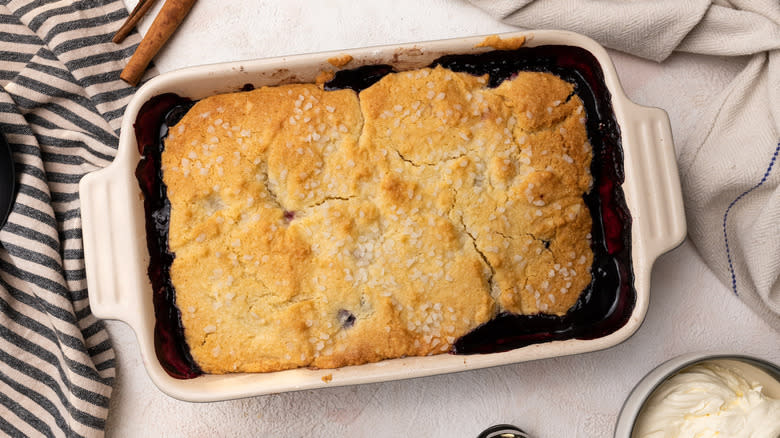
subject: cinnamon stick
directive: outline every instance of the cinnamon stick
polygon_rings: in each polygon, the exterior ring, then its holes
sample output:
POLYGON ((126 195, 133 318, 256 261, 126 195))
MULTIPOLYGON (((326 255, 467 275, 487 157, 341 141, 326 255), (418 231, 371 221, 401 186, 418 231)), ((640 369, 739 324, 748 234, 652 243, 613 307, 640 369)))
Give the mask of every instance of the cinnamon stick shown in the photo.
POLYGON ((127 19, 116 33, 112 39, 113 43, 121 43, 132 30, 140 20, 156 2, 156 0, 140 0, 139 2, 130 14, 127 19))
POLYGON ((184 19, 196 0, 166 0, 151 26, 128 63, 121 73, 120 78, 133 86, 137 85, 149 64, 184 19))

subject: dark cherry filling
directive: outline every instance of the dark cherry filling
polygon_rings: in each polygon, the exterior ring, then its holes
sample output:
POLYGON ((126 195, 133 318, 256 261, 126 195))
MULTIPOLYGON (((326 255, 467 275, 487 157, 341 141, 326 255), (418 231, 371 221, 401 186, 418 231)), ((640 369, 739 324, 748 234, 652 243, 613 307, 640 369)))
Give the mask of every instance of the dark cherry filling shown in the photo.
POLYGON ((192 358, 185 340, 179 310, 176 304, 175 290, 170 280, 170 267, 175 255, 168 250, 168 229, 170 214, 170 205, 160 169, 161 155, 164 145, 161 139, 167 135, 167 127, 179 120, 194 103, 173 94, 164 94, 153 98, 142 106, 134 126, 139 150, 143 157, 136 168, 136 175, 144 195, 144 204, 147 220, 146 225, 147 241, 150 257, 148 272, 153 288, 153 301, 156 319, 155 326, 155 350, 162 366, 173 377, 185 379, 200 376, 202 372, 192 358))
POLYGON ((388 74, 394 72, 393 67, 388 65, 366 65, 354 69, 342 70, 336 73, 333 79, 325 84, 324 89, 329 90, 350 89, 359 92, 375 83, 388 74))
POLYGON ((340 309, 337 313, 337 318, 342 327, 346 329, 350 328, 354 325, 356 318, 354 314, 349 311, 344 309, 340 309))
MULTIPOLYGON (((477 55, 450 55, 439 58, 432 64, 477 75, 489 74, 489 86, 494 87, 521 71, 539 71, 550 72, 573 84, 586 109, 588 137, 595 153, 591 168, 595 186, 583 197, 590 210, 593 222, 591 234, 594 258, 591 283, 565 316, 501 314, 458 340, 452 351, 457 354, 501 352, 540 342, 568 339, 591 339, 604 336, 617 330, 627 322, 634 308, 636 295, 633 285, 630 251, 631 218, 625 203, 621 186, 624 179, 619 129, 611 107, 611 96, 605 85, 602 70, 594 57, 583 49, 566 46, 544 46, 510 51, 495 51, 477 55)), ((170 281, 169 270, 174 257, 167 248, 170 207, 160 169, 160 158, 168 126, 175 124, 193 105, 193 101, 171 94, 154 97, 141 109, 135 124, 136 135, 143 158, 139 163, 136 173, 143 192, 147 223, 147 240, 151 258, 149 274, 153 287, 156 318, 155 344, 158 357, 168 373, 177 378, 193 378, 202 373, 192 359, 184 339, 180 315, 175 302, 175 291, 170 281)), ((359 92, 395 70, 388 65, 372 65, 338 72, 324 87, 329 90, 349 88, 359 92)), ((342 308, 336 316, 343 329, 355 325, 356 315, 342 308)), ((295 211, 285 211, 284 218, 289 222, 295 218, 295 211)), ((248 91, 255 87, 247 83, 241 90, 248 91)))

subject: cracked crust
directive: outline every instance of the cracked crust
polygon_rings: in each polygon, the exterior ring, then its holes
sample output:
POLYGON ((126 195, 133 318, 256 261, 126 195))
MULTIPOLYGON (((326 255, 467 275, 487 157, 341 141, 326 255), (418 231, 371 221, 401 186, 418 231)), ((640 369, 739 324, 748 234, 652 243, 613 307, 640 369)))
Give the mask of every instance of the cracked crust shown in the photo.
POLYGON ((448 352, 455 341, 500 312, 565 314, 590 281, 590 215, 581 197, 590 187, 591 150, 585 133, 582 105, 571 85, 548 73, 521 73, 494 89, 485 88, 486 78, 457 73, 438 67, 388 75, 358 95, 351 90, 325 91, 313 84, 266 87, 249 92, 213 96, 197 103, 169 133, 163 155, 163 173, 171 205, 169 248, 176 254, 170 273, 192 357, 206 373, 263 372, 307 366, 329 368, 401 357, 448 352))

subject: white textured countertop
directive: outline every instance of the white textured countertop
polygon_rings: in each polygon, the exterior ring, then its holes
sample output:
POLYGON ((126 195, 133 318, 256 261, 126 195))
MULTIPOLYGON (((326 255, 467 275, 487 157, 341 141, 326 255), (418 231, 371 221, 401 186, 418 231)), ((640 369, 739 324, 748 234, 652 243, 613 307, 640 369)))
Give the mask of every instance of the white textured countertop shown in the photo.
MULTIPOLYGON (((681 353, 705 350, 730 350, 780 362, 780 336, 759 319, 708 270, 689 241, 657 261, 652 278, 650 307, 643 326, 625 343, 604 351, 460 373, 402 381, 271 395, 227 402, 195 404, 174 400, 158 390, 146 375, 133 332, 121 322, 106 322, 117 354, 117 377, 107 427, 107 436, 234 437, 283 436, 362 436, 475 437, 481 430, 495 423, 514 423, 537 437, 610 437, 622 404, 634 385, 653 367, 681 353)), ((512 30, 462 1, 425 0, 363 1, 258 1, 225 0, 198 2, 186 21, 155 61, 161 72, 192 65, 377 45, 496 33, 512 30)), ((627 95, 639 104, 661 107, 669 112, 676 144, 685 144, 686 134, 698 119, 697 107, 723 89, 744 64, 743 60, 675 54, 662 65, 611 51, 627 95)), ((159 4, 140 26, 146 31, 159 4)), ((125 0, 130 9, 137 0, 125 0)))

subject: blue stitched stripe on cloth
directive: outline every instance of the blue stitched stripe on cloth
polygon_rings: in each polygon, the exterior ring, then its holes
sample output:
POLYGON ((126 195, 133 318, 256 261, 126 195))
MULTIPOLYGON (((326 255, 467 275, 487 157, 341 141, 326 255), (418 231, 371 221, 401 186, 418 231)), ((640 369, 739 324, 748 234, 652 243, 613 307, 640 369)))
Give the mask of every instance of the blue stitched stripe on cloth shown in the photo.
POLYGON ((727 258, 731 277, 732 289, 735 295, 739 296, 736 280, 736 276, 732 260, 729 244, 727 228, 727 221, 730 210, 744 197, 764 184, 768 178, 772 170, 780 152, 780 142, 778 142, 777 146, 766 170, 761 179, 758 183, 735 198, 728 206, 724 213, 722 226, 723 228, 723 234, 727 258))

